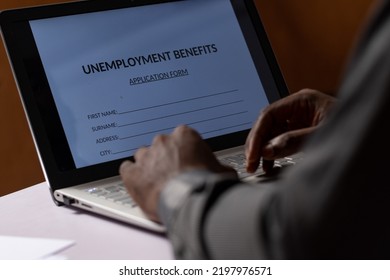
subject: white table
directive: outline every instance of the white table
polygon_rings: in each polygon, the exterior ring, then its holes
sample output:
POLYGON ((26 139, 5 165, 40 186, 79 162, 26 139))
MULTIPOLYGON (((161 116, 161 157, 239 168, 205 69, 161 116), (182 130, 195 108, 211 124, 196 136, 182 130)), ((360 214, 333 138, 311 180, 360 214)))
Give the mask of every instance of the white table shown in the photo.
POLYGON ((58 254, 69 259, 86 260, 151 260, 174 259, 169 240, 163 235, 157 234, 139 229, 126 224, 84 212, 63 207, 56 206, 51 198, 48 185, 44 182, 0 198, 0 235, 74 240, 76 244, 58 254))

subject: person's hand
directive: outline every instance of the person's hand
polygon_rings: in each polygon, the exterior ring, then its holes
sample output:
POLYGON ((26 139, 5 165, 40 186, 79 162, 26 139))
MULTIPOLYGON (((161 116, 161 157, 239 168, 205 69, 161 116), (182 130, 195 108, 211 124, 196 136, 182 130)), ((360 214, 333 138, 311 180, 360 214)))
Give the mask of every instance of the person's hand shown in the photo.
POLYGON ((221 165, 214 155, 211 150, 196 131, 186 126, 180 126, 175 129, 171 135, 160 135, 155 137, 152 144, 149 148, 140 148, 134 156, 136 162, 127 161, 123 162, 120 168, 120 173, 122 180, 130 194, 135 201, 152 220, 159 221, 157 207, 159 196, 164 187, 170 179, 183 172, 195 169, 206 169, 210 171, 218 173, 225 172, 236 172, 231 168, 221 165))
POLYGON ((297 153, 307 136, 312 133, 325 118, 330 109, 336 101, 336 98, 318 91, 309 89, 305 89, 293 94, 292 94, 270 105, 262 111, 259 117, 247 137, 246 146, 247 172, 254 173, 259 166, 261 157, 263 160, 263 170, 268 173, 272 170, 275 158, 276 159, 297 153))

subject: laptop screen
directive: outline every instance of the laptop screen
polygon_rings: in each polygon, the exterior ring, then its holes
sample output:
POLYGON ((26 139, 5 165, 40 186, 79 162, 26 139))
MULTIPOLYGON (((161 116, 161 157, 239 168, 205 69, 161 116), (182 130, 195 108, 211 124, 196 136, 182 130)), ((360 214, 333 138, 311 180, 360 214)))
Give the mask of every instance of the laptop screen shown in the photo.
POLYGON ((35 16, 27 20, 23 30, 28 30, 34 47, 24 60, 47 137, 58 170, 66 172, 120 160, 132 156, 139 147, 150 145, 155 134, 170 133, 177 125, 186 124, 194 128, 217 149, 226 147, 226 143, 218 145, 227 135, 233 139, 237 135, 245 135, 251 127, 261 109, 280 96, 279 89, 257 30, 247 6, 242 1, 220 0, 186 0, 182 1, 158 1, 152 5, 141 5, 76 12, 72 14, 63 11, 57 15, 35 16))
POLYGON ((224 0, 198 0, 177 2, 31 21, 30 23, 35 40, 75 164, 77 168, 130 156, 141 146, 148 146, 156 133, 168 133, 179 124, 187 124, 198 130, 205 139, 243 130, 249 129, 261 108, 268 104, 268 100, 230 1, 224 0))

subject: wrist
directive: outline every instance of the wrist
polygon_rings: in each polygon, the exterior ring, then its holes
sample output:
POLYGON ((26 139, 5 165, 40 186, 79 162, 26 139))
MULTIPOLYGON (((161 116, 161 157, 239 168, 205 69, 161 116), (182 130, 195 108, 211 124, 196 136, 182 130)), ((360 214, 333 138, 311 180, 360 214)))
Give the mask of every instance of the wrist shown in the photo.
POLYGON ((214 173, 205 169, 197 169, 185 172, 184 172, 170 180, 160 194, 158 205, 158 209, 157 209, 160 221, 168 228, 175 218, 176 213, 183 207, 192 193, 197 192, 201 192, 209 185, 214 185, 215 182, 230 180, 237 181, 237 177, 231 173, 214 173))

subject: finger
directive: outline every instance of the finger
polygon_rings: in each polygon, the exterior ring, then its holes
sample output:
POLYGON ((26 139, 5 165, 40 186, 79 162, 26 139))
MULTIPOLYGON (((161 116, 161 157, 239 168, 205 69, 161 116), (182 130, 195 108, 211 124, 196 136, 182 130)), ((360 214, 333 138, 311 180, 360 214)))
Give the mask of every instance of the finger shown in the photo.
POLYGON ((195 130, 188 126, 184 125, 180 125, 175 128, 172 134, 173 137, 178 139, 182 139, 183 137, 190 136, 194 139, 201 139, 201 137, 199 133, 195 130))
POLYGON ((140 199, 140 195, 139 184, 135 183, 140 176, 139 172, 140 170, 135 163, 132 162, 127 160, 123 162, 120 166, 119 171, 122 181, 126 188, 126 189, 136 203, 140 205, 141 201, 140 199))
POLYGON ((161 134, 160 135, 156 135, 153 140, 152 145, 152 147, 158 145, 166 143, 167 141, 170 137, 169 135, 161 134))
POLYGON ((135 168, 135 164, 132 162, 128 160, 125 161, 121 163, 119 170, 119 173, 123 182, 125 185, 128 190, 129 188, 129 182, 133 176, 133 175, 135 168))
POLYGON ((129 170, 131 170, 134 164, 134 163, 128 160, 124 161, 123 161, 120 166, 119 171, 120 175, 122 176, 128 173, 129 170))
POLYGON ((135 152, 134 157, 135 161, 139 161, 145 157, 148 152, 149 148, 147 147, 142 147, 140 148, 135 152))
POLYGON ((254 144, 256 143, 256 142, 253 136, 250 135, 247 139, 245 146, 246 164, 246 166, 247 172, 252 173, 256 171, 260 163, 260 158, 261 158, 259 150, 259 145, 254 144))
POLYGON ((173 130, 172 135, 180 135, 184 133, 189 130, 190 130, 192 129, 185 125, 180 125, 178 126, 173 130))
POLYGON ((270 132, 272 131, 272 127, 273 121, 269 110, 263 111, 253 127, 250 132, 246 140, 245 146, 245 150, 247 165, 247 171, 251 173, 255 172, 260 164, 261 154, 263 147, 263 145, 267 142, 270 137, 270 132))
POLYGON ((299 151, 309 135, 311 135, 318 127, 311 127, 307 128, 291 131, 278 136, 270 140, 264 147, 262 151, 262 155, 265 160, 273 160, 287 156, 291 155, 299 151))

